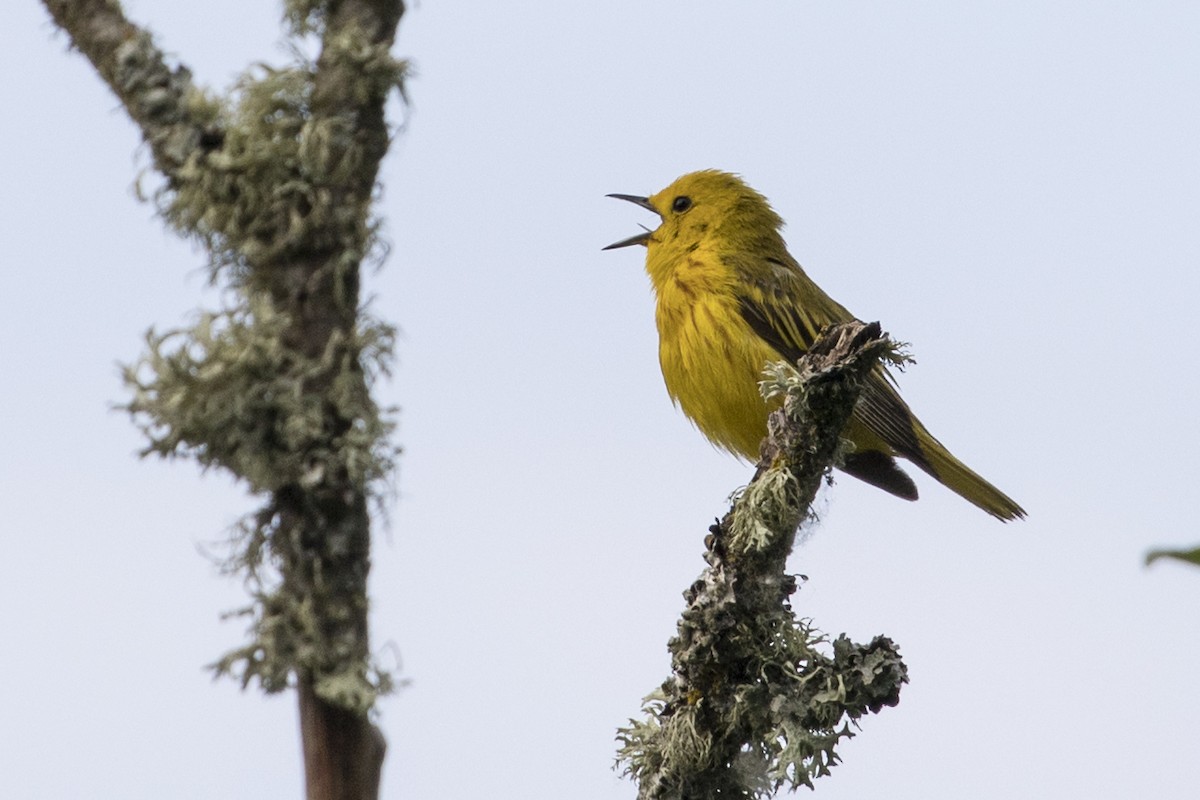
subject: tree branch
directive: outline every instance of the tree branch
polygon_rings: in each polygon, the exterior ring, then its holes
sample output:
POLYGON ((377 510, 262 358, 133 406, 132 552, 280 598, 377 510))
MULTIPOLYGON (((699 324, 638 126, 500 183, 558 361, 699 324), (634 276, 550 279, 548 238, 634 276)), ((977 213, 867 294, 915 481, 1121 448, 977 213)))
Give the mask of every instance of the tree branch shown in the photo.
POLYGON ((148 32, 127 19, 117 0, 42 0, 56 23, 69 34, 72 45, 84 54, 116 95, 140 130, 151 151, 156 168, 173 183, 184 164, 194 155, 219 148, 223 140, 223 129, 211 115, 197 114, 188 102, 196 93, 190 71, 185 67, 170 68, 148 32))
POLYGON ((687 605, 670 646, 673 675, 646 702, 647 718, 619 731, 621 760, 639 783, 639 798, 697 799, 764 796, 784 785, 809 785, 837 762, 835 744, 852 734, 849 724, 865 714, 896 703, 907 673, 894 644, 883 636, 860 646, 842 636, 832 643, 832 657, 820 651, 826 639, 792 614, 789 598, 797 590, 796 578, 784 572, 795 535, 834 460, 862 383, 889 346, 877 323, 852 322, 826 330, 794 369, 784 364, 769 372, 766 390, 785 395, 783 407, 770 415, 769 431, 754 478, 706 538, 708 568, 685 594, 687 605))
POLYGON ((203 316, 193 328, 148 336, 148 355, 125 372, 135 396, 127 406, 148 437, 147 454, 193 457, 204 466, 222 466, 243 480, 266 501, 240 524, 229 566, 253 587, 251 642, 223 657, 215 667, 273 692, 297 685, 309 800, 370 800, 377 795, 384 744, 367 716, 391 679, 372 663, 367 625, 370 536, 369 502, 392 467, 396 450, 386 442, 392 427, 369 393, 374 374, 386 371, 393 331, 360 309, 360 268, 378 242, 371 208, 380 163, 390 143, 384 108, 390 92, 402 83, 405 65, 389 54, 404 5, 398 0, 285 0, 285 14, 295 35, 319 34, 322 46, 317 60, 245 75, 230 99, 208 96, 194 86, 187 68, 170 69, 148 32, 127 20, 116 0, 42 0, 52 16, 99 71, 141 130, 166 185, 156 194, 160 211, 173 228, 208 247, 213 279, 229 278, 233 307, 203 316))

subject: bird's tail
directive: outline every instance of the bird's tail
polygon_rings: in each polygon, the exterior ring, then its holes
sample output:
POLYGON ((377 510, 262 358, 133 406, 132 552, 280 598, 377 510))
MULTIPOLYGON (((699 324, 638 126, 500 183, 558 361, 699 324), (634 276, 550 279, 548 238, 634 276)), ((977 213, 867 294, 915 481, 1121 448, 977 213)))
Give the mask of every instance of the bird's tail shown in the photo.
POLYGON ((968 467, 953 455, 914 417, 912 423, 924 459, 912 459, 914 463, 955 493, 1000 520, 1009 521, 1024 518, 1027 514, 1020 505, 968 467))

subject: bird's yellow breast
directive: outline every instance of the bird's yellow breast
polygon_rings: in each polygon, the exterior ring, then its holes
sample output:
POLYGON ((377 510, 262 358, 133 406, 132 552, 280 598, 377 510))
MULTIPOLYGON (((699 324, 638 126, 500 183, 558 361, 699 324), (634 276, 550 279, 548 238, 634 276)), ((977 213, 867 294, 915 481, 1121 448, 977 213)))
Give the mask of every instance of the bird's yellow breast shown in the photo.
POLYGON ((765 364, 780 357, 752 331, 741 315, 733 276, 716 255, 697 250, 671 265, 649 265, 657 296, 656 321, 660 338, 660 364, 669 395, 711 441, 723 448, 752 460, 757 459, 761 440, 766 434, 766 420, 769 408, 757 388, 765 364))

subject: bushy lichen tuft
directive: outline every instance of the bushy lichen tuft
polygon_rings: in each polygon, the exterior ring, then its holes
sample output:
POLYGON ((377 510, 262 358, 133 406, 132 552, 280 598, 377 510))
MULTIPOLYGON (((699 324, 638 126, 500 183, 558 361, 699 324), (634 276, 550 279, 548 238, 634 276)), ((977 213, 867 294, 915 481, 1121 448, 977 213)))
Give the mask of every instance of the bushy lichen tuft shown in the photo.
MULTIPOLYGON (((357 266, 375 245, 377 224, 370 215, 371 192, 347 192, 343 189, 371 172, 357 120, 353 115, 314 115, 315 65, 300 59, 284 70, 262 65, 242 76, 234 88, 235 105, 224 104, 195 90, 188 101, 223 132, 220 148, 193 150, 175 178, 160 189, 156 198, 161 215, 179 232, 200 242, 208 253, 213 282, 227 269, 236 286, 252 280, 257 291, 271 285, 271 275, 257 272, 286 261, 336 253, 357 266)), ((326 48, 341 48, 356 77, 343 90, 359 102, 385 95, 402 85, 407 63, 394 59, 386 46, 363 44, 351 35, 326 44, 326 48)))
POLYGON ((330 595, 333 588, 319 582, 301 597, 286 588, 280 578, 277 558, 271 558, 270 539, 281 531, 263 519, 263 513, 246 517, 235 529, 234 553, 225 565, 226 571, 243 577, 251 588, 251 604, 225 616, 250 619, 250 642, 225 654, 211 666, 216 676, 231 676, 245 687, 255 680, 269 694, 290 688, 298 671, 315 676, 314 689, 319 697, 356 713, 368 713, 379 696, 392 692, 395 678, 372 657, 364 658, 353 636, 331 637, 322 633, 330 608, 344 609, 343 630, 348 633, 353 629, 351 617, 365 611, 365 596, 360 600, 330 595), (319 618, 317 608, 323 609, 325 619, 319 618))
POLYGON ((392 469, 396 449, 387 443, 393 424, 375 405, 358 366, 363 360, 375 365, 387 363, 394 334, 391 328, 368 318, 360 331, 351 336, 333 334, 321 359, 309 361, 282 345, 282 336, 290 321, 262 296, 255 295, 244 304, 221 312, 203 314, 192 328, 147 334, 148 351, 141 360, 123 371, 134 397, 123 407, 135 417, 149 442, 143 453, 169 457, 191 456, 206 468, 219 466, 246 480, 253 492, 273 492, 290 483, 309 488, 335 476, 367 491, 392 469), (329 374, 329 391, 318 395, 307 390, 314 380, 329 374), (338 436, 329 437, 331 425, 345 428, 338 436), (330 420, 350 420, 347 425, 330 420))
POLYGON ((196 152, 180 172, 179 179, 164 187, 158 197, 159 210, 171 225, 185 235, 198 239, 208 252, 214 283, 224 268, 233 268, 235 283, 241 283, 249 276, 249 265, 277 262, 327 238, 326 247, 338 238, 325 230, 328 203, 320 204, 319 187, 308 177, 300 158, 300 138, 308 119, 314 72, 310 65, 297 65, 290 69, 259 68, 260 74, 243 75, 236 88, 237 106, 223 111, 225 135, 221 149, 213 152, 196 152))
POLYGON ((779 465, 745 488, 737 495, 729 532, 730 552, 762 551, 778 543, 781 536, 790 537, 800 524, 806 511, 801 505, 795 479, 785 465, 779 465))
POLYGON ((304 36, 320 32, 324 23, 324 14, 327 3, 320 0, 285 0, 283 19, 290 32, 294 36, 304 36))

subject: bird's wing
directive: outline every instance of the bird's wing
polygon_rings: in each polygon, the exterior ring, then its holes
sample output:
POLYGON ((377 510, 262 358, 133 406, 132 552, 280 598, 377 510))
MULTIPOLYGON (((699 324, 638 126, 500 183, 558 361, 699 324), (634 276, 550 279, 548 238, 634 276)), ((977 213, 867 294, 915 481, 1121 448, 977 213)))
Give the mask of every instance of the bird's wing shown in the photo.
MULTIPOLYGON (((754 332, 792 364, 803 355, 823 330, 831 324, 854 319, 852 314, 823 292, 791 258, 787 260, 769 259, 756 265, 729 263, 739 274, 739 284, 743 289, 738 298, 742 316, 754 332)), ((862 391, 854 413, 860 420, 898 454, 929 470, 914 429, 915 417, 896 390, 891 375, 881 366, 873 371, 862 391)))
POLYGON ((855 319, 850 313, 822 291, 794 261, 769 258, 752 265, 740 264, 734 259, 729 264, 739 276, 738 284, 741 288, 738 299, 743 318, 758 335, 792 363, 803 355, 823 330, 834 323, 855 319))
POLYGON ((920 424, 895 388, 893 379, 883 366, 878 366, 871 374, 862 390, 854 413, 867 427, 881 438, 897 453, 936 477, 937 473, 924 454, 915 429, 920 424))

